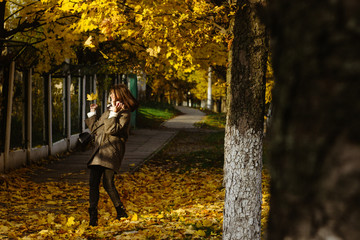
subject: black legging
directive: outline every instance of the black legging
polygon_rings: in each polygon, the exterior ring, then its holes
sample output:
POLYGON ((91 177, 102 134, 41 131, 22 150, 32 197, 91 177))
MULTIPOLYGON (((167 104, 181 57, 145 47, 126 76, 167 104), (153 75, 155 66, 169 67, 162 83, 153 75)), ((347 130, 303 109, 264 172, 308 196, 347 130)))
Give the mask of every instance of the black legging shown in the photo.
POLYGON ((106 191, 110 197, 115 207, 122 205, 119 195, 114 183, 114 176, 115 172, 113 170, 100 166, 91 166, 90 169, 90 189, 89 198, 90 208, 96 208, 98 204, 99 198, 99 187, 102 175, 103 175, 103 185, 106 191))

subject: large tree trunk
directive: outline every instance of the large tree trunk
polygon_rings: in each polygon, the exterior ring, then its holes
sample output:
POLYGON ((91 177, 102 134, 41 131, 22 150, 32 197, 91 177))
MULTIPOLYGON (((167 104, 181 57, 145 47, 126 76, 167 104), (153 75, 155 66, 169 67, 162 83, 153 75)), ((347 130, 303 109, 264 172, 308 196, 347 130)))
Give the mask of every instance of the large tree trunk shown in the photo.
POLYGON ((280 240, 285 239, 360 239, 360 154, 360 82, 360 2, 355 0, 334 1, 330 0, 318 1, 308 0, 304 1, 272 0, 270 6, 270 18, 274 45, 273 52, 273 61, 276 80, 275 91, 273 95, 275 111, 272 121, 271 140, 271 200, 268 239, 280 240))
POLYGON ((226 189, 223 228, 223 239, 244 239, 253 240, 260 239, 261 205, 261 184, 263 127, 264 111, 265 76, 267 53, 267 41, 264 26, 260 24, 255 8, 256 3, 263 4, 264 1, 242 1, 237 3, 238 8, 233 25, 234 38, 229 56, 229 65, 227 79, 229 84, 228 91, 228 105, 225 144, 224 184, 226 189))

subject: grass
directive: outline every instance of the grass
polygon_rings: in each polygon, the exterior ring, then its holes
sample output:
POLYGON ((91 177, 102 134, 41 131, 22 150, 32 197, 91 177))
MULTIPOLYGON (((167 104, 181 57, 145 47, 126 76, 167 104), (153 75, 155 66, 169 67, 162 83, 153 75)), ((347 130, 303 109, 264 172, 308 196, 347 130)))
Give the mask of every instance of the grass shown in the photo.
MULTIPOLYGON (((142 102, 138 110, 137 117, 137 123, 136 123, 139 128, 159 128, 161 124, 165 121, 174 117, 182 113, 176 109, 173 105, 167 103, 153 102, 142 102)), ((195 124, 195 126, 199 128, 206 129, 220 130, 225 128, 226 118, 226 113, 217 113, 210 111, 204 110, 207 115, 203 121, 195 124)))
POLYGON ((180 114, 180 113, 173 105, 165 103, 153 102, 144 102, 140 104, 140 105, 137 116, 137 126, 140 128, 159 128, 162 122, 163 122, 176 116, 180 114))
POLYGON ((207 114, 205 118, 202 122, 196 123, 195 126, 205 129, 223 129, 225 128, 226 120, 226 113, 222 113, 206 112, 207 114))

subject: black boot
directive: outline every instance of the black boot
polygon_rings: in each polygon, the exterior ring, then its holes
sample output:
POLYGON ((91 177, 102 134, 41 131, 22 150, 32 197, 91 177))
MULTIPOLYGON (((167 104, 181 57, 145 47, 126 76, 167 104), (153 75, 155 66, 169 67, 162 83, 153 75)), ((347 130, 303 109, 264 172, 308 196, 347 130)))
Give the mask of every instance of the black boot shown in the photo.
POLYGON ((116 207, 117 216, 116 219, 118 219, 118 220, 122 218, 127 218, 128 216, 125 209, 123 205, 118 205, 120 206, 116 207))
POLYGON ((97 222, 98 218, 97 208, 96 207, 94 208, 89 208, 90 221, 89 225, 92 226, 97 226, 97 222))

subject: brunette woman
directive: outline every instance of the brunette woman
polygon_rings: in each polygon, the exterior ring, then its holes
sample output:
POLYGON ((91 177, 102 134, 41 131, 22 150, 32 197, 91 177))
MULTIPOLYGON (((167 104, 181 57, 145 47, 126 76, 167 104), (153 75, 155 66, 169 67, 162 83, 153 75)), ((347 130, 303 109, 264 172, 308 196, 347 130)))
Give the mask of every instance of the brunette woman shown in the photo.
POLYGON ((99 198, 99 187, 102 176, 103 178, 103 185, 113 203, 117 213, 117 219, 128 216, 124 207, 121 201, 117 190, 114 183, 114 175, 119 172, 121 164, 125 151, 125 146, 129 133, 131 112, 138 108, 138 103, 124 84, 119 84, 113 86, 110 90, 111 105, 99 118, 96 113, 97 104, 91 104, 87 119, 85 121, 90 130, 95 133, 95 148, 88 163, 90 170, 90 183, 89 204, 90 226, 96 226, 98 218, 97 209, 99 198))

